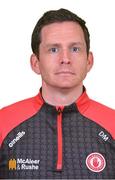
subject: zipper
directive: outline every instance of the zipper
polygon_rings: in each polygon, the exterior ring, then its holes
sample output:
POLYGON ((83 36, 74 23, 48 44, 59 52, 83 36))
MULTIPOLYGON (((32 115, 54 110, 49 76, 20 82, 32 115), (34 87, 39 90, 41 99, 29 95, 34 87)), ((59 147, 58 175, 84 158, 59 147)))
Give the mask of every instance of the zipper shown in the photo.
POLYGON ((56 170, 60 171, 61 169, 62 171, 62 167, 63 153, 63 146, 62 131, 62 114, 64 107, 56 107, 58 113, 57 116, 57 149, 58 151, 57 155, 57 159, 56 170))

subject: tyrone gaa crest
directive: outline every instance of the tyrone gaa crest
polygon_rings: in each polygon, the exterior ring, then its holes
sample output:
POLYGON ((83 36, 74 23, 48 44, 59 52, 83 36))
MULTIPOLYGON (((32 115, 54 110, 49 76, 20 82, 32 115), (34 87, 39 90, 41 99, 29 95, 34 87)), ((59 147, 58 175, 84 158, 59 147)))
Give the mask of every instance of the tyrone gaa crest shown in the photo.
POLYGON ((94 172, 99 172, 103 171, 106 165, 106 163, 105 158, 99 153, 96 152, 89 154, 86 159, 86 165, 88 169, 94 172))

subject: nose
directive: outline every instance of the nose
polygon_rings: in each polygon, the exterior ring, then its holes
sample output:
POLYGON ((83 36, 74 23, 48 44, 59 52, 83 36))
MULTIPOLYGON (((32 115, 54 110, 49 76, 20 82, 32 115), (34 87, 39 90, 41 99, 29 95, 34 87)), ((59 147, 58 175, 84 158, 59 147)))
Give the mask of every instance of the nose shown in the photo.
POLYGON ((70 64, 71 62, 70 61, 69 52, 65 49, 66 50, 62 50, 60 57, 60 63, 63 64, 70 64))

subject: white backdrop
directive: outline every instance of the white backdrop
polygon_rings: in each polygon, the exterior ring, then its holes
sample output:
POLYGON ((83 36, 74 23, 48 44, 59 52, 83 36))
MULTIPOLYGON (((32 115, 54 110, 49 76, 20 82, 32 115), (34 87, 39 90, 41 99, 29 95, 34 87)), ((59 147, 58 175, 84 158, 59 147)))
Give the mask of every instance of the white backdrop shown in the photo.
POLYGON ((91 36, 91 49, 94 54, 94 66, 92 70, 88 75, 84 83, 87 88, 88 93, 91 98, 115 109, 115 44, 115 19, 114 21, 115 13, 115 0, 62 0, 58 1, 46 0, 0 0, 0 108, 8 105, 20 100, 33 96, 37 94, 41 85, 41 79, 31 70, 29 62, 30 56, 32 52, 31 49, 31 34, 35 25, 37 21, 45 11, 53 9, 63 8, 67 8, 82 17, 87 23, 91 36))

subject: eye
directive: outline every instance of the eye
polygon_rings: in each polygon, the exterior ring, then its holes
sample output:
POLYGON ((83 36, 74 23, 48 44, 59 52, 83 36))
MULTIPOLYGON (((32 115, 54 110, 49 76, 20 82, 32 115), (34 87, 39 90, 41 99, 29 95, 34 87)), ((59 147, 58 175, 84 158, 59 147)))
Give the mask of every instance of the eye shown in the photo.
POLYGON ((52 53, 54 53, 58 52, 58 48, 54 47, 53 47, 48 50, 52 53))
POLYGON ((78 47, 72 47, 71 50, 73 52, 79 52, 80 50, 80 48, 78 47))

